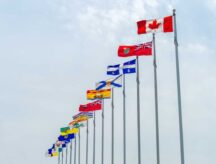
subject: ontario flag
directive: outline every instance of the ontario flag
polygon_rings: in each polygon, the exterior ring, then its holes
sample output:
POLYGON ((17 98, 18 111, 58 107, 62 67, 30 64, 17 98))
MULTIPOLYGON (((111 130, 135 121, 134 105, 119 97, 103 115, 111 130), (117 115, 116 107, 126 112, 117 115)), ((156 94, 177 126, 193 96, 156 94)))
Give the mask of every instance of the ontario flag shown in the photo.
POLYGON ((173 32, 173 16, 169 16, 165 17, 161 19, 144 20, 142 20, 137 22, 137 33, 140 34, 152 33, 161 32, 173 32))
POLYGON ((86 112, 98 110, 101 110, 102 108, 102 101, 101 100, 98 100, 94 101, 94 102, 83 105, 80 105, 79 110, 79 111, 86 112))
POLYGON ((132 46, 125 45, 119 46, 118 51, 118 56, 121 57, 139 56, 144 56, 142 55, 148 56, 152 55, 152 42, 147 42, 147 43, 136 45, 130 45, 132 46))

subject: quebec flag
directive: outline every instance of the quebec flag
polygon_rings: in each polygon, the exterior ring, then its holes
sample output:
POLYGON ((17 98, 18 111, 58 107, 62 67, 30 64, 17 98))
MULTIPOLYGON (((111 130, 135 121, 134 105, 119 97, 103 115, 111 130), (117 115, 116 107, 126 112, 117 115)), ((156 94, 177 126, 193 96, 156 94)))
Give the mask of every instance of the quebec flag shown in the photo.
POLYGON ((116 64, 118 65, 111 65, 107 67, 107 75, 119 75, 120 73, 120 64, 116 64))
POLYGON ((136 71, 136 59, 129 61, 124 63, 123 66, 122 71, 123 69, 123 74, 128 74, 137 72, 136 71))
POLYGON ((136 73, 136 59, 133 60, 123 63, 124 64, 120 66, 120 64, 114 65, 109 65, 107 68, 107 75, 112 75, 117 76, 115 75, 125 74, 136 73), (122 74, 121 72, 122 70, 122 74))

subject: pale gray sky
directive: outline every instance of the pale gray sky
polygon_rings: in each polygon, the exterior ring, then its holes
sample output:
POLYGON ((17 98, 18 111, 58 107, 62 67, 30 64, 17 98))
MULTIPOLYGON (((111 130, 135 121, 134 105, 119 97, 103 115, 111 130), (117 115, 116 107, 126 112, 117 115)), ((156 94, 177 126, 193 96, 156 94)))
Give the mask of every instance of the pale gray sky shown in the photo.
MULTIPOLYGON (((216 23, 216 0, 193 0, 189 1, 183 0, 120 0, 116 1, 92 0, 77 1, 73 0, 0 0, 0 71, 1 77, 0 88, 1 92, 0 97, 0 143, 1 147, 0 164, 50 164, 57 163, 57 158, 48 158, 44 156, 45 152, 56 139, 59 133, 59 128, 68 124, 72 120, 72 115, 76 113, 79 105, 87 102, 85 96, 86 90, 94 88, 97 81, 107 79, 106 72, 107 65, 121 63, 130 59, 117 58, 117 49, 120 44, 137 44, 151 40, 151 35, 136 35, 136 21, 143 19, 150 19, 171 15, 173 7, 177 9, 177 14, 182 92, 183 120, 185 145, 185 163, 205 164, 216 163, 215 155, 216 149, 215 137, 216 109, 215 101, 216 95, 216 55, 216 35, 215 31, 216 23)), ((177 103, 176 88, 175 61, 173 39, 173 34, 160 34, 156 35, 158 66, 159 114, 161 150, 161 164, 180 164, 177 103)), ((141 77, 141 103, 142 163, 156 163, 155 142, 155 131, 153 75, 152 57, 142 57, 140 61, 141 77)), ((128 163, 137 163, 136 92, 136 86, 135 75, 129 75, 126 80, 127 86, 127 157, 128 163)), ((123 160, 122 155, 122 102, 121 89, 115 89, 115 163, 121 164, 123 160)), ((111 111, 110 100, 105 101, 105 124, 106 130, 105 141, 105 164, 110 164, 111 138, 111 111)), ((97 112, 97 149, 96 164, 100 164, 101 138, 100 129, 101 113, 97 112)), ((82 152, 85 152, 85 127, 82 131, 82 152)), ((85 156, 81 156, 81 164, 85 164, 85 156)), ((89 153, 89 163, 93 156, 89 153)), ((92 130, 89 138, 92 140, 92 130)), ((90 142, 90 151, 93 146, 90 142)))

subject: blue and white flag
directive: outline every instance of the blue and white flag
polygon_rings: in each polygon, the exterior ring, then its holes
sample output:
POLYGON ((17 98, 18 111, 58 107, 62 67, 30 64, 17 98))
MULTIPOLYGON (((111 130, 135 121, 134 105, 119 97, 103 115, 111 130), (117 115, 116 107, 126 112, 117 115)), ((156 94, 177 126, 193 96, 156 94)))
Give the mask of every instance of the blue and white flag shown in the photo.
POLYGON ((96 84, 96 90, 105 89, 110 89, 112 87, 122 87, 122 75, 119 76, 113 79, 109 79, 105 81, 101 81, 97 83, 96 84))
MULTIPOLYGON (((133 60, 126 62, 121 65, 119 64, 113 65, 109 65, 107 68, 107 75, 111 75, 115 76, 121 74, 125 74, 136 73, 136 59, 133 59, 133 60)), ((106 83, 106 81, 101 81, 101 83, 103 83, 104 86, 106 83)))
POLYGON ((123 74, 128 74, 137 72, 136 71, 136 59, 129 61, 124 63, 122 69, 123 70, 123 74))
POLYGON ((118 65, 109 65, 107 68, 107 75, 119 75, 120 73, 120 64, 116 64, 118 65))

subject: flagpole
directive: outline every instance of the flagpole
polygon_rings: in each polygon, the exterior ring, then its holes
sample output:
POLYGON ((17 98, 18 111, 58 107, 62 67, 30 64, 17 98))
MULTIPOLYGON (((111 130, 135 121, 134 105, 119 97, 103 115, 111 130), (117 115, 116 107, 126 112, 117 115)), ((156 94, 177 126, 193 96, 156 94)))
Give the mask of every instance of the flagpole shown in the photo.
POLYGON ((66 143, 66 157, 65 164, 67 164, 67 160, 68 156, 67 157, 68 153, 68 150, 67 145, 66 143))
POLYGON ((102 149, 101 156, 102 164, 104 164, 104 101, 102 98, 102 149))
POLYGON ((137 81, 136 79, 137 83, 137 128, 138 136, 137 134, 138 138, 138 164, 141 164, 141 145, 140 130, 140 88, 139 73, 139 60, 138 56, 136 57, 137 63, 137 81))
POLYGON ((154 52, 153 56, 154 54, 153 58, 154 74, 154 81, 155 97, 155 113, 156 129, 156 148, 157 160, 157 164, 160 164, 160 149, 159 144, 160 146, 159 141, 159 124, 158 109, 158 93, 157 78, 157 68, 156 53, 155 35, 155 33, 153 33, 153 52, 154 52))
POLYGON ((177 32, 176 15, 176 11, 174 8, 173 12, 174 24, 174 40, 175 48, 176 64, 176 69, 177 81, 178 103, 179 119, 179 127, 180 139, 180 143, 181 159, 181 164, 184 164, 185 163, 184 154, 184 147, 183 132, 183 128, 182 113, 181 96, 180 79, 179 63, 178 50, 177 32))
POLYGON ((75 139, 74 152, 74 164, 76 164, 76 134, 75 136, 74 140, 75 139))
POLYGON ((72 164, 72 140, 71 138, 70 151, 70 164, 72 164))
POLYGON ((87 119, 87 123, 86 134, 86 164, 88 164, 88 137, 89 129, 88 131, 89 125, 89 121, 87 119))
POLYGON ((123 164, 126 164, 126 101, 125 86, 125 74, 123 74, 123 164))
POLYGON ((94 126, 93 141, 93 164, 95 164, 95 134, 96 130, 95 132, 96 121, 95 110, 94 112, 94 118, 93 122, 94 126))
POLYGON ((79 152, 78 160, 78 164, 80 164, 80 141, 81 143, 80 139, 81 139, 80 133, 80 129, 79 127, 79 131, 78 135, 79 139, 79 144, 78 142, 79 146, 79 151, 78 154, 79 152))
POLYGON ((111 155, 112 163, 110 164, 114 164, 114 88, 112 88, 112 99, 111 103, 112 109, 112 150, 111 154, 113 155, 111 155))
POLYGON ((58 164, 60 164, 60 152, 58 155, 58 164))
POLYGON ((64 162, 63 157, 64 159, 63 150, 65 149, 62 149, 62 164, 63 164, 63 160, 64 162))

